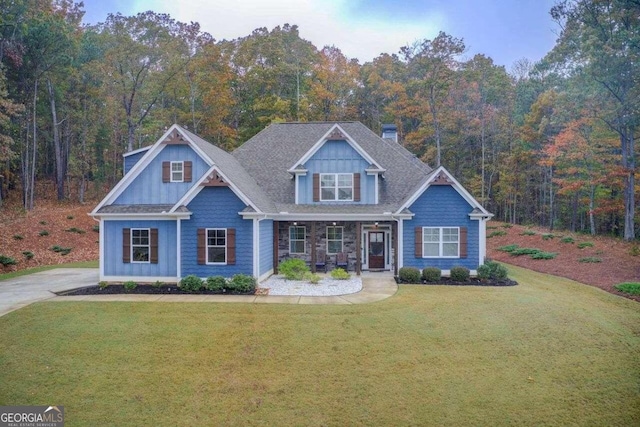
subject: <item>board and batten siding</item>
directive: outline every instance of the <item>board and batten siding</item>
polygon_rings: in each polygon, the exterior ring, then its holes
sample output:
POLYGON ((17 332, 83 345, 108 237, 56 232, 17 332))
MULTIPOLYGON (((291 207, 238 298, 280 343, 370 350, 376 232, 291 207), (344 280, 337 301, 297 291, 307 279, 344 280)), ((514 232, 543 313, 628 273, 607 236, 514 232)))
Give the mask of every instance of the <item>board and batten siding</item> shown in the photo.
POLYGON ((209 168, 205 161, 188 145, 166 145, 151 162, 133 181, 113 204, 131 205, 136 204, 172 204, 177 202, 209 168), (162 165, 163 161, 192 161, 192 182, 172 182, 162 183, 162 165))
POLYGON ((146 154, 147 154, 148 150, 144 150, 130 155, 125 155, 124 158, 124 174, 128 173, 135 164, 146 154))
POLYGON ((259 255, 260 262, 259 265, 259 274, 262 275, 270 271, 273 267, 273 220, 263 220, 259 222, 259 240, 260 238, 259 255))
POLYGON ((160 277, 176 277, 177 273, 176 252, 177 248, 176 221, 129 220, 125 221, 104 220, 104 272, 105 276, 160 277), (158 229, 158 263, 123 263, 123 230, 126 228, 158 229))
POLYGON ((371 176, 366 174, 365 169, 371 165, 346 141, 327 141, 323 145, 304 165, 308 172, 305 176, 298 176, 299 182, 299 204, 375 204, 375 182, 376 176, 371 176), (337 201, 331 202, 313 202, 313 175, 317 173, 361 173, 361 201, 341 202, 337 201))
POLYGON ((229 277, 239 273, 253 275, 253 233, 253 220, 243 220, 239 213, 247 206, 227 187, 205 187, 200 192, 187 206, 192 213, 191 219, 181 221, 182 273, 183 277, 192 274, 204 278, 218 275, 229 277), (198 264, 197 249, 197 234, 199 228, 234 228, 236 232, 236 261, 234 265, 204 265, 198 264))
POLYGON ((431 185, 408 209, 416 215, 410 220, 405 220, 403 226, 403 266, 421 268, 432 266, 446 271, 455 266, 463 266, 475 271, 479 265, 479 221, 470 219, 468 215, 473 209, 465 199, 452 187, 448 185, 431 185), (467 227, 467 258, 415 258, 415 227, 467 227))

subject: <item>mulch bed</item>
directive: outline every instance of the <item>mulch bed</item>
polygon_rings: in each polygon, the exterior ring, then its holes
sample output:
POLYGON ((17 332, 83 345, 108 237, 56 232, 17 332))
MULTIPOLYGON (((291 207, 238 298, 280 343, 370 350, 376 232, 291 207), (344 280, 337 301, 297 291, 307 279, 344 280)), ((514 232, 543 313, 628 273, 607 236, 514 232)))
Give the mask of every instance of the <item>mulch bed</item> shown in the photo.
POLYGON ((396 283, 401 284, 411 284, 434 285, 466 286, 515 286, 519 284, 515 281, 510 279, 496 280, 483 280, 476 278, 471 278, 467 281, 461 282, 452 280, 451 278, 443 277, 440 281, 436 282, 429 282, 423 281, 420 283, 413 283, 400 280, 398 277, 395 277, 396 283))
POLYGON ((234 292, 202 290, 194 292, 188 292, 174 285, 163 285, 158 287, 150 285, 140 285, 132 290, 126 290, 123 285, 112 284, 102 288, 97 285, 79 288, 55 293, 60 296, 103 295, 126 294, 151 294, 174 295, 217 295, 221 294, 236 295, 253 295, 254 291, 244 293, 238 292, 234 292))

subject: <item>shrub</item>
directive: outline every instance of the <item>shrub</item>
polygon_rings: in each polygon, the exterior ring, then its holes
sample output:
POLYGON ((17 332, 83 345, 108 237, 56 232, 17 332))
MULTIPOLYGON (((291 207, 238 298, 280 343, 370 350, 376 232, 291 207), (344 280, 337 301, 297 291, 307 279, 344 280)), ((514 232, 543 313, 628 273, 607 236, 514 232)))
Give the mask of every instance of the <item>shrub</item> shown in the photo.
POLYGON ((628 253, 632 256, 639 256, 640 254, 640 246, 634 244, 628 253))
POLYGON ((552 252, 548 252, 540 251, 534 254, 531 254, 530 258, 537 260, 545 260, 554 259, 557 255, 557 253, 552 252))
POLYGON ((249 275, 243 274, 237 274, 232 277, 227 285, 227 289, 238 292, 243 293, 247 293, 255 291, 256 285, 256 281, 254 277, 249 275))
POLYGON ((469 280, 470 276, 470 271, 468 268, 461 266, 456 266, 451 268, 450 273, 450 278, 455 281, 458 282, 464 282, 469 280))
POLYGON ((133 281, 127 281, 123 283, 123 286, 126 291, 132 291, 137 287, 137 283, 133 281))
POLYGON ((426 281, 427 282, 437 282, 441 280, 441 269, 437 267, 427 267, 423 269, 422 274, 422 279, 426 281))
POLYGON ((520 247, 516 244, 511 244, 509 245, 502 246, 498 248, 497 249, 497 250, 509 253, 511 253, 520 247))
POLYGON ((99 232, 100 230, 100 229, 99 225, 93 225, 92 230, 95 232, 99 232))
POLYGON ((318 284, 322 278, 317 274, 309 272, 306 272, 303 277, 303 281, 304 280, 312 284, 318 284))
POLYGON ((640 295, 640 282, 627 282, 619 284, 618 284, 614 286, 616 289, 622 292, 633 295, 640 295))
POLYGON ((46 230, 42 230, 39 232, 39 236, 48 236, 49 234, 50 233, 46 230))
POLYGON ((331 276, 333 279, 340 280, 346 280, 350 279, 350 274, 342 268, 337 268, 331 271, 331 276))
POLYGON ((74 216, 70 215, 68 215, 67 218, 69 220, 73 220, 74 218, 74 216))
POLYGON ((24 236, 17 234, 15 235, 13 235, 13 239, 16 240, 23 240, 24 238, 24 236))
POLYGON ((569 236, 565 236, 567 237, 563 237, 560 241, 563 243, 574 244, 575 242, 574 238, 569 236))
POLYGON ((83 230, 79 229, 75 227, 73 227, 65 230, 66 232, 70 232, 79 234, 83 234, 86 232, 83 230))
POLYGON ((103 290, 109 286, 109 283, 105 281, 100 281, 99 284, 98 283, 100 289, 103 290))
POLYGON ((296 258, 290 258, 280 263, 279 268, 279 272, 284 275, 286 279, 291 280, 302 280, 305 273, 310 271, 304 260, 296 258))
POLYGON ((538 234, 535 231, 531 230, 525 230, 519 235, 526 236, 532 236, 538 234))
POLYGON ((501 227, 506 228, 508 229, 513 227, 513 224, 509 223, 505 223, 501 225, 501 227))
POLYGON ((159 288, 163 286, 165 284, 161 281, 158 280, 156 281, 151 285, 155 288, 159 288))
POLYGON ((207 290, 217 292, 222 292, 226 288, 227 284, 227 280, 222 276, 211 276, 206 279, 205 286, 207 290))
POLYGON ((507 270, 503 265, 496 262, 491 261, 487 261, 484 265, 479 266, 478 271, 478 278, 485 280, 489 279, 498 280, 506 279, 508 275, 507 270))
POLYGON ((3 255, 0 255, 0 264, 1 264, 6 267, 7 266, 12 265, 16 265, 17 263, 15 259, 11 257, 3 255))
POLYGON ((50 248, 53 252, 59 253, 64 256, 65 255, 69 254, 71 252, 72 248, 68 248, 62 247, 58 245, 55 245, 50 248))
POLYGON ((598 263, 602 262, 602 259, 597 257, 582 257, 584 258, 580 258, 578 261, 582 263, 598 263))
POLYGON ((486 226, 487 231, 488 230, 493 229, 498 229, 498 226, 486 226))
POLYGON ((577 245, 577 246, 580 250, 581 249, 588 247, 592 247, 595 245, 591 242, 582 242, 577 245))
POLYGON ((34 257, 34 253, 32 251, 26 250, 24 251, 22 251, 22 253, 28 261, 34 257))
POLYGON ((418 268, 412 267, 402 267, 399 271, 399 278, 401 282, 408 283, 420 283, 421 272, 418 268))
POLYGON ((41 225, 46 225, 47 223, 47 222, 43 220, 38 223, 41 225))
POLYGON ((507 235, 507 232, 503 230, 497 230, 492 232, 486 237, 489 238, 490 238, 498 236, 503 236, 507 235))
POLYGON ((538 253, 542 251, 541 250, 534 248, 518 248, 514 250, 509 253, 514 256, 533 255, 538 253))
POLYGON ((542 234, 542 240, 548 240, 552 239, 556 237, 554 234, 550 233, 546 233, 542 234))
POLYGON ((188 275, 180 280, 179 284, 179 288, 187 292, 196 292, 202 289, 204 285, 203 280, 198 277, 194 275, 188 275))

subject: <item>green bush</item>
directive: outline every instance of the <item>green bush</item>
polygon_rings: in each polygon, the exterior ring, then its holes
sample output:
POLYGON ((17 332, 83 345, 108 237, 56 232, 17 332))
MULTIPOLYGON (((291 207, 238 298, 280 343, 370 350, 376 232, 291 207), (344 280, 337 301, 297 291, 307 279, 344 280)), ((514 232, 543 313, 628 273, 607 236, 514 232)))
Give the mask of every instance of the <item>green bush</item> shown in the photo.
POLYGON ((278 268, 279 272, 284 275, 287 280, 302 280, 305 273, 310 271, 304 260, 296 258, 290 258, 280 263, 278 268))
POLYGON ((222 276, 211 276, 206 279, 206 289, 210 291, 221 292, 226 288, 227 284, 227 280, 222 276))
POLYGON ((99 284, 98 283, 100 289, 102 290, 108 287, 109 285, 109 283, 105 281, 100 281, 99 284))
POLYGON ((46 230, 42 230, 39 232, 39 236, 48 236, 49 234, 50 233, 46 230))
POLYGON ((588 247, 592 247, 595 245, 591 242, 582 242, 577 245, 577 246, 580 250, 581 249, 588 247))
POLYGON ((34 257, 34 253, 32 251, 26 250, 24 251, 22 251, 22 253, 25 257, 25 258, 29 260, 33 258, 34 257))
POLYGON ((0 264, 6 267, 7 266, 12 265, 16 265, 17 263, 15 259, 11 257, 3 255, 0 255, 0 264))
POLYGON ((24 236, 17 234, 15 235, 13 235, 13 239, 16 240, 23 240, 24 238, 24 236))
POLYGON ((331 271, 331 276, 333 279, 340 280, 346 280, 350 279, 350 274, 342 268, 337 268, 331 271))
POLYGON ((418 268, 412 267, 402 267, 399 271, 399 278, 401 282, 408 283, 420 283, 421 272, 418 268))
POLYGON ((489 238, 490 238, 498 236, 503 236, 507 235, 507 232, 503 230, 497 230, 492 232, 486 237, 489 238))
POLYGON ((580 258, 578 261, 582 263, 598 263, 602 262, 602 259, 597 257, 582 257, 584 258, 580 258))
POLYGON ((538 234, 535 231, 531 230, 525 230, 519 235, 526 236, 530 236, 538 234))
POLYGON ((74 216, 70 215, 68 215, 67 218, 69 220, 73 220, 74 218, 74 216))
POLYGON ((470 276, 470 271, 468 268, 461 266, 456 266, 451 268, 450 273, 450 278, 455 281, 458 282, 465 282, 469 280, 470 276))
POLYGON ((195 275, 188 275, 180 280, 179 284, 179 288, 187 292, 195 292, 199 291, 203 288, 204 284, 202 279, 195 275))
POLYGON ((487 261, 485 264, 478 267, 478 278, 485 280, 491 279, 494 280, 499 280, 506 279, 508 274, 506 268, 502 265, 496 262, 491 261, 487 261))
POLYGON ((533 255, 538 253, 542 251, 541 250, 534 248, 518 248, 514 250, 509 253, 514 256, 533 255))
POLYGON ((548 240, 552 239, 556 237, 554 234, 550 233, 546 233, 542 234, 542 240, 548 240))
POLYGON ((639 256, 640 254, 640 246, 634 244, 629 251, 629 254, 632 256, 639 256))
POLYGON ((614 286, 616 289, 622 292, 633 295, 640 295, 640 282, 627 282, 619 284, 618 284, 614 286))
POLYGON ((84 230, 76 228, 77 227, 72 227, 64 231, 69 232, 80 234, 84 234, 85 232, 84 230))
POLYGON ((519 245, 515 244, 512 244, 503 246, 497 248, 497 250, 509 253, 511 253, 515 250, 519 248, 519 245))
POLYGON ((55 245, 50 248, 53 252, 59 253, 64 256, 65 255, 69 254, 71 252, 72 248, 68 248, 62 247, 58 245, 55 245))
POLYGON ((441 269, 437 267, 427 267, 423 269, 422 274, 422 279, 427 282, 436 282, 440 281, 442 276, 441 273, 441 269))
POLYGON ((38 223, 41 225, 46 225, 47 223, 47 222, 43 220, 38 223))
POLYGON ((508 229, 513 227, 513 224, 509 223, 505 223, 501 225, 501 227, 506 228, 508 229))
POLYGON ((228 290, 237 292, 242 293, 247 293, 255 291, 256 285, 256 281, 254 277, 249 275, 243 274, 235 274, 230 280, 227 285, 228 290))
POLYGON ((100 230, 100 229, 99 225, 93 225, 92 230, 95 232, 99 232, 100 230))
POLYGON ((320 282, 321 278, 319 275, 311 272, 306 272, 303 277, 303 280, 308 282, 312 284, 317 284, 320 282))
POLYGON ((487 231, 488 230, 493 229, 498 229, 498 226, 486 226, 487 231))
POLYGON ((539 260, 547 260, 556 258, 557 254, 558 253, 552 252, 538 251, 540 252, 535 253, 530 256, 532 259, 539 260))
POLYGON ((155 288, 159 288, 163 286, 165 284, 161 281, 158 280, 151 285, 155 288))
POLYGON ((564 237, 560 240, 562 243, 573 244, 575 243, 575 241, 573 237, 567 236, 565 237, 564 237))
POLYGON ((133 281, 127 281, 123 283, 123 286, 126 291, 132 291, 137 287, 137 283, 133 281))

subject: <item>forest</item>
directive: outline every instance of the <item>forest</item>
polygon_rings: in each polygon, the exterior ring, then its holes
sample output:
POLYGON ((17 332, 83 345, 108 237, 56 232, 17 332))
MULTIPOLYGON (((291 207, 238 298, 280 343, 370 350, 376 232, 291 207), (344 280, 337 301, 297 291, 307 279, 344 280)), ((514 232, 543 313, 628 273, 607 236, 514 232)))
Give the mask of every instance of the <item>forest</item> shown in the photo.
POLYGON ((296 24, 256 29, 249 35, 233 40, 216 40, 196 23, 181 23, 167 15, 150 11, 133 16, 111 14, 99 25, 82 24, 83 4, 67 0, 0 0, 0 204, 8 199, 19 200, 27 211, 33 208, 45 187, 59 199, 87 203, 105 195, 122 176, 122 154, 155 142, 171 124, 178 123, 224 149, 232 150, 274 121, 360 121, 378 134, 383 123, 396 123, 402 144, 431 166, 444 165, 501 221, 634 239, 639 232, 636 137, 640 123, 640 0, 561 0, 549 12, 558 25, 558 39, 553 49, 538 63, 522 58, 508 70, 485 55, 467 56, 464 39, 442 32, 432 39, 418 40, 393 54, 383 53, 367 64, 345 56, 337 46, 318 47, 300 37, 296 24))

